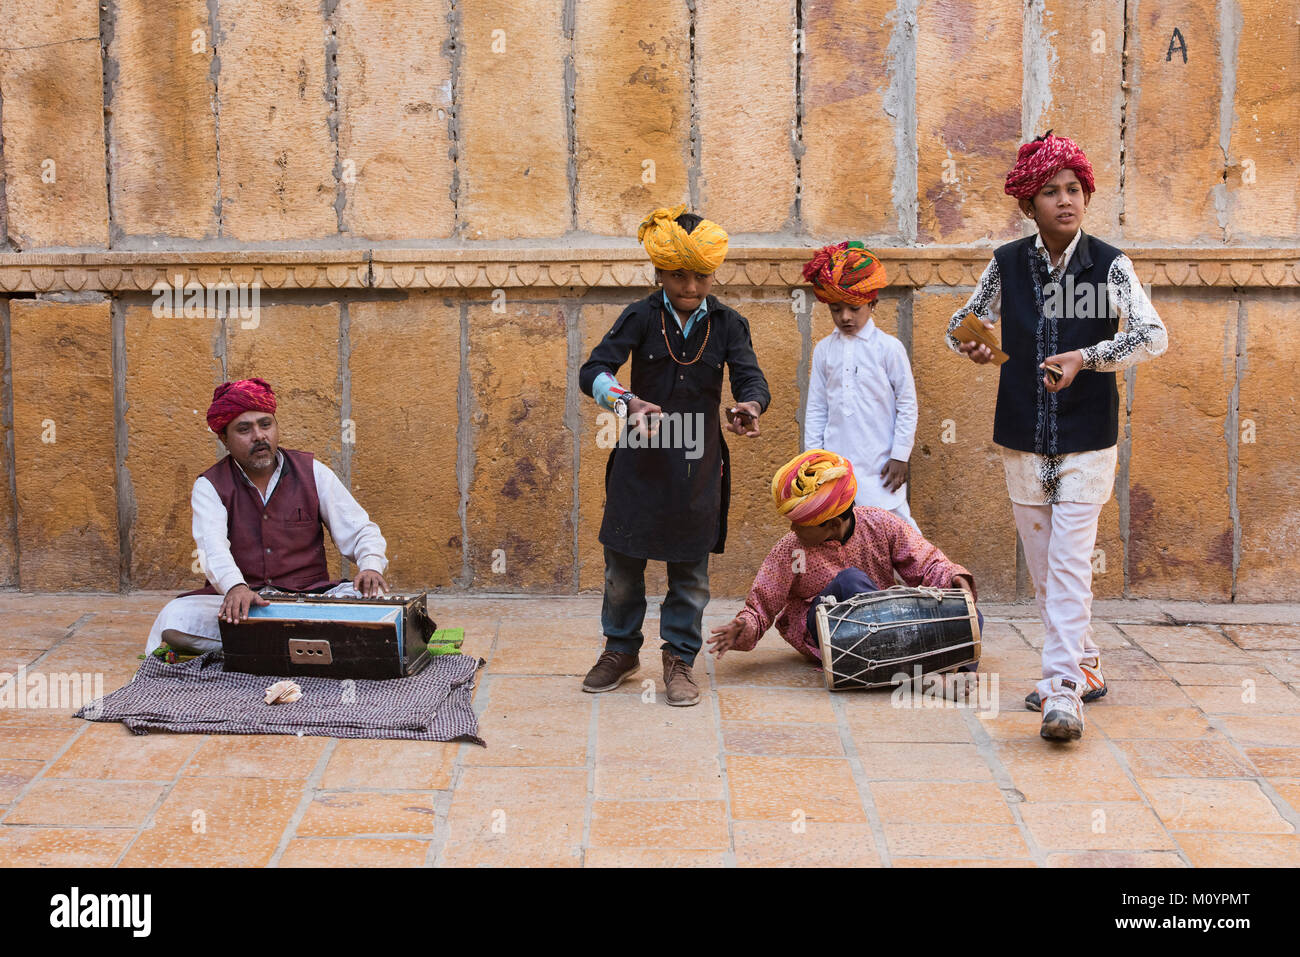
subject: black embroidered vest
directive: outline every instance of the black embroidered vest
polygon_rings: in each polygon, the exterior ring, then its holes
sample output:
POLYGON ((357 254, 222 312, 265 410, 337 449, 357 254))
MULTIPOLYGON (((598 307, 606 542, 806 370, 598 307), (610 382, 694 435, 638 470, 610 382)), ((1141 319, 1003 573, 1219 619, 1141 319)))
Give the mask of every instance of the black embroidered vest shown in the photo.
POLYGON ((1107 274, 1121 250, 1082 233, 1066 270, 1057 284, 1050 281, 1047 264, 1035 247, 1035 235, 1000 246, 994 253, 1001 277, 1001 346, 1011 356, 1001 367, 994 425, 994 443, 1007 448, 1049 456, 1108 448, 1118 443, 1118 393, 1115 374, 1081 370, 1068 389, 1050 394, 1042 384, 1043 372, 1037 367, 1048 356, 1083 348, 1116 336, 1120 319, 1111 309, 1107 293, 1107 274))

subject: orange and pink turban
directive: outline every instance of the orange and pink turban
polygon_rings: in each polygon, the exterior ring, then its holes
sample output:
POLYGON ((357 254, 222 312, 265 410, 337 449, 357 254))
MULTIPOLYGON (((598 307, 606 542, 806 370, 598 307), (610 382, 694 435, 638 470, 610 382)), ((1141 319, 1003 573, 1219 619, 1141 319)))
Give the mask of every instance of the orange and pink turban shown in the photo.
POLYGON ((214 433, 219 433, 241 414, 248 411, 261 411, 274 414, 277 407, 276 398, 269 384, 260 377, 235 381, 228 381, 216 387, 206 416, 209 427, 214 433))
POLYGON ((1007 174, 1004 192, 1019 199, 1031 199, 1063 169, 1072 169, 1076 174, 1085 192, 1091 194, 1096 190, 1093 169, 1082 149, 1071 139, 1054 135, 1050 131, 1019 148, 1016 166, 1007 174))
POLYGON ((878 258, 859 241, 848 241, 822 247, 803 268, 803 277, 810 283, 817 298, 824 303, 844 303, 850 306, 859 306, 876 301, 879 289, 887 285, 888 280, 885 268, 878 258))
POLYGON ((797 456, 780 468, 774 476, 771 489, 774 502, 780 514, 795 524, 807 526, 817 525, 841 514, 853 505, 858 488, 852 465, 847 459, 826 450, 814 449, 797 456))
POLYGON ((713 273, 724 262, 728 248, 728 235, 720 226, 708 220, 701 220, 689 234, 675 219, 686 211, 685 204, 670 208, 659 208, 645 218, 638 228, 637 238, 643 245, 654 267, 670 271, 683 269, 706 275, 713 273))

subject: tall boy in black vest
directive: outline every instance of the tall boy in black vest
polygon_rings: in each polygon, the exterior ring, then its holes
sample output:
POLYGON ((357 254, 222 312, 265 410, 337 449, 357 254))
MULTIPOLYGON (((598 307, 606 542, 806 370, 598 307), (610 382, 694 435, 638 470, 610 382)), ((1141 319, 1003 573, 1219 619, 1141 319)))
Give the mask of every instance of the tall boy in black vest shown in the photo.
POLYGON ((1111 496, 1117 459, 1118 397, 1115 372, 1166 351, 1167 332, 1134 274, 1132 263, 1120 250, 1084 233, 1080 226, 1095 185, 1091 165, 1077 144, 1049 132, 1020 148, 1016 166, 1007 176, 1005 190, 1037 225, 1037 234, 998 247, 967 304, 950 319, 947 346, 981 364, 994 358, 987 345, 958 342, 953 333, 971 311, 989 328, 1000 297, 1003 323, 1002 348, 1010 357, 1001 367, 994 423, 994 442, 1001 447, 1008 490, 1045 629, 1041 682, 1026 699, 1027 708, 1044 712, 1040 735, 1048 739, 1078 739, 1084 728, 1082 703, 1104 696, 1106 688, 1090 624, 1092 557, 1100 511, 1111 496))

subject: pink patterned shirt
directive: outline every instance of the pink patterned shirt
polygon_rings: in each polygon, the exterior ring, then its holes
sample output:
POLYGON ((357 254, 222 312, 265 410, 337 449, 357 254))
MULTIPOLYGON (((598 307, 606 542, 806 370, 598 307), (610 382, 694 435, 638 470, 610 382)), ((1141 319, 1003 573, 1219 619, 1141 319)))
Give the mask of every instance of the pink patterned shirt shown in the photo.
POLYGON ((972 578, 966 568, 951 561, 906 521, 887 511, 869 506, 854 507, 855 527, 845 543, 832 539, 816 546, 804 547, 792 531, 781 537, 763 562, 739 616, 745 626, 733 650, 750 651, 774 622, 781 636, 799 652, 814 660, 821 661, 816 635, 808 635, 806 615, 813 602, 839 572, 851 567, 859 568, 882 589, 895 584, 894 570, 908 586, 957 587, 953 579, 961 574, 972 578))

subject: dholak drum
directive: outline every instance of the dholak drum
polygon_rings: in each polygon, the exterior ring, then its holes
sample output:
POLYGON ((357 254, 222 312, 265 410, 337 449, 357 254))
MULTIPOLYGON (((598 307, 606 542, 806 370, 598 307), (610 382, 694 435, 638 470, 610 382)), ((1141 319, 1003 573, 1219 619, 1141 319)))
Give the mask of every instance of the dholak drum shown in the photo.
POLYGON ((979 661, 981 650, 980 631, 973 597, 963 589, 895 586, 881 591, 862 593, 840 603, 827 602, 817 605, 815 616, 824 674, 829 691, 894 686, 900 673, 913 677, 918 666, 921 674, 949 671, 979 661))

